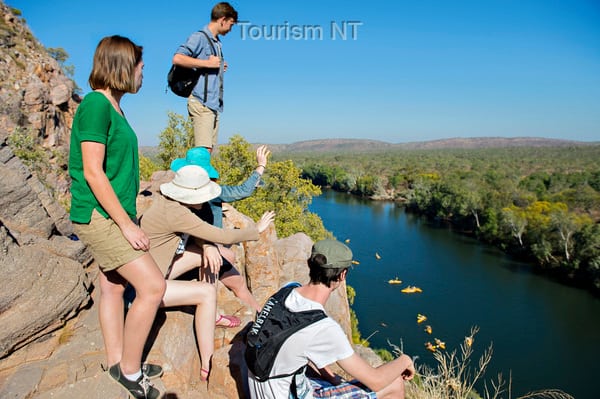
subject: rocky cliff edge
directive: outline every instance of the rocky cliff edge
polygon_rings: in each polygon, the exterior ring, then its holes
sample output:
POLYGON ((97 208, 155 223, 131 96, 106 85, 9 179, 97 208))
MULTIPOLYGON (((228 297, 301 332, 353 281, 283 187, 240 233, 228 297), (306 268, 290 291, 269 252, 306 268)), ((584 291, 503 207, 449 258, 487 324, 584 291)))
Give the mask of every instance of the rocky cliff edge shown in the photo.
MULTIPOLYGON (((105 359, 97 315, 97 292, 93 283, 97 277, 97 268, 79 241, 73 241, 60 235, 52 236, 52 222, 33 189, 27 189, 32 179, 22 166, 12 167, 1 165, 0 171, 10 170, 21 178, 14 180, 12 195, 3 187, 2 224, 3 257, 1 267, 12 275, 8 284, 11 294, 1 294, 0 337, 3 358, 0 362, 0 398, 86 398, 126 397, 126 393, 103 372, 105 359), (42 213, 20 223, 6 217, 4 209, 14 208, 12 215, 23 215, 30 208, 42 213), (31 200, 26 202, 17 193, 20 189, 29 193, 31 200), (38 326, 35 334, 17 333, 33 331, 33 326, 38 326), (8 204, 7 198, 16 199, 8 204)), ((243 359, 244 331, 252 320, 253 313, 220 284, 218 302, 219 311, 229 314, 235 314, 243 320, 242 327, 233 329, 217 329, 212 371, 208 384, 199 381, 200 362, 193 331, 193 308, 173 308, 159 311, 147 347, 147 360, 163 365, 166 374, 156 384, 164 393, 163 398, 246 398, 246 369, 243 359)), ((289 281, 308 282, 306 261, 313 243, 307 235, 301 233, 279 240, 272 225, 257 241, 236 245, 237 265, 258 301, 262 302, 280 286, 289 281)), ((338 321, 350 337, 350 318, 346 292, 343 288, 336 291, 327 306, 327 312, 338 321)), ((137 203, 142 210, 151 204, 155 190, 160 183, 170 178, 169 172, 158 172, 150 183, 145 185, 137 203)), ((225 207, 225 228, 242 228, 254 222, 230 206, 225 207)), ((11 163, 17 166, 20 162, 12 156, 11 163)), ((374 363, 378 360, 371 354, 374 363)))

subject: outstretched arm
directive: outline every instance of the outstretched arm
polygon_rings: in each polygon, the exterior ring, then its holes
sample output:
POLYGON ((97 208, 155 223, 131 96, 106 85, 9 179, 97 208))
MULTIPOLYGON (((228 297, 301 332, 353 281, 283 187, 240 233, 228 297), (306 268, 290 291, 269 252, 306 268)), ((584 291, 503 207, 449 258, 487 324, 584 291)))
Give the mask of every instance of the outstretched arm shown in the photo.
POLYGON ((264 172, 268 162, 268 157, 271 153, 265 145, 261 145, 256 149, 257 165, 254 172, 250 175, 248 179, 239 185, 235 186, 221 185, 222 191, 219 198, 223 202, 229 203, 246 198, 252 194, 259 183, 262 175, 264 172))
MULTIPOLYGON (((206 242, 203 246, 203 263, 208 266, 213 274, 217 274, 222 264, 222 258, 218 248, 214 245, 206 242)), ((273 222, 275 215, 275 211, 268 211, 264 213, 256 224, 256 228, 260 234, 273 222)), ((232 232, 240 232, 240 229, 221 229, 208 225, 208 223, 202 222, 211 227, 212 233, 208 229, 206 234, 203 238, 209 237, 212 234, 218 234, 218 230, 225 233, 232 232)))
POLYGON ((406 355, 402 355, 395 359, 376 368, 372 367, 365 360, 355 353, 353 355, 345 359, 338 361, 338 364, 348 373, 375 392, 380 391, 388 386, 395 380, 400 377, 408 381, 414 377, 415 371, 412 359, 406 355))

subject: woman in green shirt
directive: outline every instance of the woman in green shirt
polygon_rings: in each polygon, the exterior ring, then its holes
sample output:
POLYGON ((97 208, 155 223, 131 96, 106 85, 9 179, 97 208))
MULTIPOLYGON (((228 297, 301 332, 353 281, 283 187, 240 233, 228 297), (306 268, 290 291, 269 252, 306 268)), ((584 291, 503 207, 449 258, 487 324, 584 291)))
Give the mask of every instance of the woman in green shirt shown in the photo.
POLYGON ((137 224, 136 199, 139 188, 139 169, 137 137, 128 123, 120 106, 120 101, 125 93, 137 93, 142 84, 143 72, 142 48, 121 35, 102 38, 96 49, 89 84, 94 91, 85 96, 74 117, 71 135, 69 170, 72 181, 72 199, 70 215, 76 233, 90 249, 100 269, 100 284, 99 317, 107 355, 109 374, 136 398, 158 398, 160 392, 149 383, 148 378, 162 374, 161 367, 149 364, 141 365, 142 353, 158 308, 165 292, 166 283, 157 265, 149 253, 149 239, 137 224), (124 318, 123 292, 128 283, 134 286, 138 295, 124 318))

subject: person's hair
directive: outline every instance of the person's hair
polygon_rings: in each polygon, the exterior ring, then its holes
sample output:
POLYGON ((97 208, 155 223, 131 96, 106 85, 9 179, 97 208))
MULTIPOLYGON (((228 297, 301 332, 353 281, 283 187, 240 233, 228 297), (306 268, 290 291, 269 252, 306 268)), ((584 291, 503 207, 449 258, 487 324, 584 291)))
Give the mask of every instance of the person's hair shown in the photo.
POLYGON ((88 81, 90 86, 93 90, 100 89, 109 89, 133 93, 137 90, 135 79, 135 68, 142 60, 143 47, 136 45, 130 39, 117 35, 102 38, 99 43, 94 54, 93 65, 88 81))
POLYGON ((321 283, 327 286, 327 287, 331 287, 331 283, 339 281, 342 273, 342 272, 348 268, 323 268, 322 265, 327 264, 327 260, 326 256, 319 254, 313 254, 308 260, 310 283, 317 284, 321 283))
POLYGON ((238 18, 238 13, 229 3, 225 2, 220 2, 214 6, 211 12, 211 21, 215 21, 223 17, 227 19, 232 18, 237 24, 238 18))

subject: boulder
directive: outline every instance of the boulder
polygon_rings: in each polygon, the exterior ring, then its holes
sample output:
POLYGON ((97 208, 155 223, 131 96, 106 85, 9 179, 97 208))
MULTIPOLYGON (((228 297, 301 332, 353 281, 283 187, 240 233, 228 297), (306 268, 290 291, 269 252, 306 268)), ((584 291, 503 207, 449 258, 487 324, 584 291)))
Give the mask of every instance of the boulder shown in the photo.
POLYGON ((71 98, 72 90, 66 83, 60 83, 52 88, 50 94, 50 100, 52 104, 56 105, 60 105, 65 103, 71 98))
POLYGON ((61 327, 89 302, 90 278, 85 269, 92 257, 81 242, 71 240, 61 234, 60 229, 67 233, 72 231, 65 211, 56 202, 48 191, 18 158, 14 157, 8 147, 0 146, 0 223, 0 266, 3 288, 0 292, 0 359, 21 347, 61 327))

